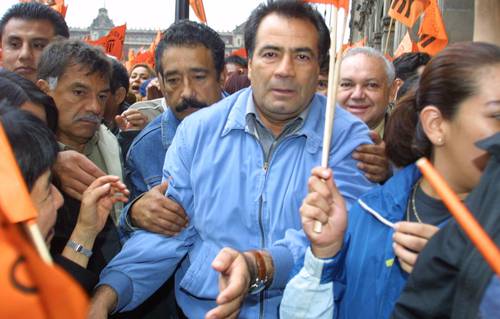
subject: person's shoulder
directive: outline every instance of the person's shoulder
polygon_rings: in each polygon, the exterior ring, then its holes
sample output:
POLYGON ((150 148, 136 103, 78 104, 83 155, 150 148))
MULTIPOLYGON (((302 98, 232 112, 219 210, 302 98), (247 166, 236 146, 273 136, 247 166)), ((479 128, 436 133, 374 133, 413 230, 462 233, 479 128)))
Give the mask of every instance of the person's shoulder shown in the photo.
POLYGON ((249 93, 248 89, 245 89, 226 97, 211 105, 189 115, 183 120, 182 125, 192 127, 192 126, 211 127, 209 128, 224 126, 231 110, 236 106, 246 102, 246 98, 249 93))

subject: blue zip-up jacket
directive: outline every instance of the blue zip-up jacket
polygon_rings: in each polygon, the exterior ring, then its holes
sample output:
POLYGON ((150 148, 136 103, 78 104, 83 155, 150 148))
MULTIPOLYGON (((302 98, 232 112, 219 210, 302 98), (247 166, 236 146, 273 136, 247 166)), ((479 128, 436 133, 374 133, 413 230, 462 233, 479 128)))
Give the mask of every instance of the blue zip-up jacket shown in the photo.
MULTIPOLYGON (((241 251, 253 249, 267 249, 272 255, 276 271, 272 286, 261 294, 246 297, 240 314, 241 318, 277 317, 282 292, 294 263, 303 255, 308 243, 302 231, 299 210, 301 203, 307 192, 307 182, 312 168, 320 164, 326 99, 318 94, 313 97, 307 117, 300 129, 280 142, 275 149, 269 163, 265 164, 264 152, 259 142, 247 129, 246 120, 247 103, 252 102, 252 89, 245 89, 210 107, 192 114, 181 123, 166 156, 163 177, 169 180, 168 195, 183 206, 190 220, 190 226, 175 237, 167 237, 143 231, 134 232, 121 251, 102 273, 100 283, 110 285, 119 295, 117 307, 119 311, 133 309, 152 293, 175 271, 177 301, 186 315, 191 318, 203 318, 205 313, 216 306, 215 299, 218 294, 218 273, 212 269, 211 263, 221 249, 228 246, 241 251)), ((367 126, 345 111, 337 107, 329 164, 334 169, 337 185, 349 203, 371 188, 371 184, 357 168, 351 153, 361 144, 370 143, 367 126)))
POLYGON ((362 319, 367 318, 389 318, 397 300, 407 280, 408 275, 401 267, 394 254, 392 237, 394 232, 392 224, 404 220, 407 205, 412 188, 422 175, 413 163, 396 174, 383 185, 376 188, 361 197, 349 211, 348 220, 348 227, 342 250, 335 258, 321 264, 310 256, 306 256, 305 264, 311 269, 320 266, 321 277, 314 283, 309 277, 312 270, 304 269, 291 280, 285 291, 281 312, 283 318, 290 317, 286 314, 297 314, 300 310, 305 314, 302 318, 328 319, 326 316, 314 315, 328 313, 325 309, 320 309, 321 305, 331 305, 334 298, 334 318, 362 319), (325 290, 325 284, 333 282, 333 294, 317 293, 325 290), (308 300, 313 293, 315 302, 306 307, 297 300, 308 300), (304 295, 304 287, 310 290, 304 295))

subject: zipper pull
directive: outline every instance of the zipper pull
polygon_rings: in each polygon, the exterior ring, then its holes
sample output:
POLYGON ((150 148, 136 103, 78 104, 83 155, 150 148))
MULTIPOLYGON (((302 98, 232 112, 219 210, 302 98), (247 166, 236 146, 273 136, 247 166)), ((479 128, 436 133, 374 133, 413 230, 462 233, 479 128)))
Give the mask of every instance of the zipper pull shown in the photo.
POLYGON ((266 171, 267 172, 269 165, 270 164, 266 161, 266 163, 265 161, 263 167, 264 171, 266 171))

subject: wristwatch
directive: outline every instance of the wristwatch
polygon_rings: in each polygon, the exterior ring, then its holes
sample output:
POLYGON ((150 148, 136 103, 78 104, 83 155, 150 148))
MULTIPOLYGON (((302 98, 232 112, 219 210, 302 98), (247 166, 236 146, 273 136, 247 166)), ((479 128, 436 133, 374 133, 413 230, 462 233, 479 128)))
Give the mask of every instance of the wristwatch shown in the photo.
POLYGON ((269 278, 267 272, 265 263, 264 258, 260 252, 256 250, 249 251, 254 257, 256 261, 257 270, 253 277, 255 279, 250 283, 248 291, 249 294, 257 294, 267 288, 269 283, 269 278))
POLYGON ((74 250, 75 252, 80 253, 89 258, 91 257, 93 252, 82 245, 72 240, 69 240, 66 245, 68 247, 74 250))

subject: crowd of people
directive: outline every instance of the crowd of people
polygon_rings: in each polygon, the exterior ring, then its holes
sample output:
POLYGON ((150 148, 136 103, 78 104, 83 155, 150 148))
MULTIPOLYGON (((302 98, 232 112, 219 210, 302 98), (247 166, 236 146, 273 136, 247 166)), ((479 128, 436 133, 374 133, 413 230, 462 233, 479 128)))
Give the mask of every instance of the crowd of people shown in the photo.
POLYGON ((1 16, 0 123, 5 131, 38 214, 37 223, 56 264, 70 274, 91 298, 88 318, 456 318, 491 318, 500 317, 500 281, 451 216, 445 204, 414 164, 420 158, 426 156, 470 209, 496 244, 500 245, 499 184, 500 151, 500 48, 493 44, 477 42, 451 44, 433 58, 423 53, 407 53, 392 61, 374 48, 363 47, 348 49, 341 62, 330 149, 324 150, 322 144, 326 113, 330 35, 323 17, 310 5, 301 1, 279 0, 257 6, 246 21, 244 41, 248 58, 225 55, 224 41, 210 26, 187 20, 176 22, 163 32, 155 52, 155 65, 137 64, 127 71, 123 63, 81 40, 69 40, 69 30, 62 16, 46 5, 35 2, 15 4, 1 16), (328 152, 328 168, 320 166, 323 152, 328 152))

